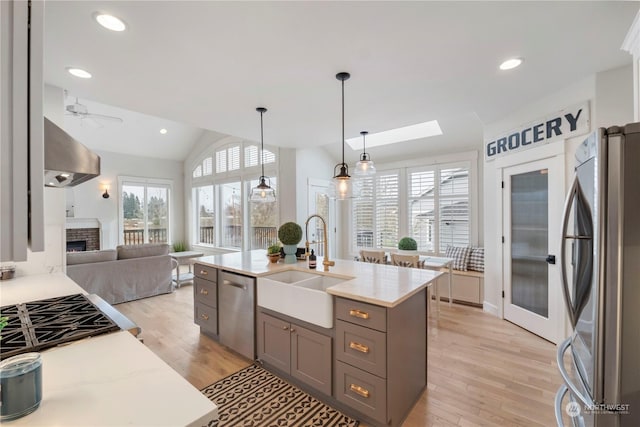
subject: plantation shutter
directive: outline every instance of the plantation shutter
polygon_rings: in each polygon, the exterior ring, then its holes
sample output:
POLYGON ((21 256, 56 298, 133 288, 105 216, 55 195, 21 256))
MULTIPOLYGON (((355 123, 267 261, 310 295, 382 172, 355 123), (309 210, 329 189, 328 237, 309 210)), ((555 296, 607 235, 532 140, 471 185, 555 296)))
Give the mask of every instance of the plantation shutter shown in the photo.
POLYGON ((227 170, 227 151, 225 150, 221 150, 216 152, 216 173, 220 173, 228 171, 227 170))
POLYGON ((374 247, 397 247, 399 228, 399 171, 386 171, 376 175, 375 200, 375 238, 374 247))
POLYGON ((357 184, 360 188, 360 197, 353 200, 352 225, 353 232, 352 241, 354 245, 353 251, 357 253, 360 248, 371 248, 375 247, 374 242, 374 185, 375 181, 373 177, 365 177, 358 180, 357 184))
POLYGON ((204 159, 203 164, 203 176, 212 175, 213 171, 213 161, 212 157, 208 157, 204 159))
POLYGON ((467 168, 455 168, 453 169, 443 169, 440 173, 440 201, 439 205, 440 251, 445 252, 447 245, 460 246, 468 246, 470 233, 469 198, 469 172, 467 168))
POLYGON ((228 166, 228 170, 231 171, 240 169, 240 146, 235 146, 228 149, 228 159, 229 161, 228 166))
POLYGON ((418 245, 418 250, 427 251, 433 251, 437 224, 436 219, 435 205, 436 187, 435 170, 426 170, 422 170, 410 171, 408 175, 409 195, 408 200, 409 230, 408 234, 415 239, 418 245))
POLYGON ((249 167, 253 167, 259 165, 258 151, 260 151, 256 145, 250 145, 245 147, 244 154, 244 167, 248 168, 249 167))

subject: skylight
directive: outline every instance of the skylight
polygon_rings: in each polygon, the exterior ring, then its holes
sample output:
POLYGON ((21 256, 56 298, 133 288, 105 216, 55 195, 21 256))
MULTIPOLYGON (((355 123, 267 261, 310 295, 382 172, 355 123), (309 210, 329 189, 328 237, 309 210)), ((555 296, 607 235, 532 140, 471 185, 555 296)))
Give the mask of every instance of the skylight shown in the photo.
MULTIPOLYGON (((436 120, 426 122, 376 133, 368 133, 366 141, 366 148, 397 143, 435 136, 444 134, 436 120)), ((353 150, 362 150, 362 137, 355 137, 345 140, 353 150)))

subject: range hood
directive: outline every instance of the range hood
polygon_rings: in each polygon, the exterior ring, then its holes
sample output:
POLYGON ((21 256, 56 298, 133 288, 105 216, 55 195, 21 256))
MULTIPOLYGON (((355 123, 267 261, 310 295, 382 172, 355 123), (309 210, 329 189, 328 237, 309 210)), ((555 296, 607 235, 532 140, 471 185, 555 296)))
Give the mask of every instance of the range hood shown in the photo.
POLYGON ((44 116, 44 140, 45 156, 44 163, 45 187, 67 187, 74 186, 100 175, 100 157, 72 137, 44 116))

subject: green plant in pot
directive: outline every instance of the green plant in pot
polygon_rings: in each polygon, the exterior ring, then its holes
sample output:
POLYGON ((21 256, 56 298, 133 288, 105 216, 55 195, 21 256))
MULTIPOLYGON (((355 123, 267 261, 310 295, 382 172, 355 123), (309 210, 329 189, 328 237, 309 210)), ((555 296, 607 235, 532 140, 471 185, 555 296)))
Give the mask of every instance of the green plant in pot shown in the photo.
POLYGON ((280 252, 281 248, 280 244, 276 243, 274 243, 267 248, 267 255, 272 263, 277 263, 277 262, 280 257, 280 252))
POLYGON ((398 245, 399 253, 403 253, 414 254, 417 250, 417 244, 416 240, 410 237, 402 237, 398 243, 398 245))
POLYGON ((280 226, 278 230, 278 237, 283 246, 285 254, 284 262, 287 264, 292 264, 296 262, 297 244, 302 240, 302 229, 296 222, 287 222, 280 226))

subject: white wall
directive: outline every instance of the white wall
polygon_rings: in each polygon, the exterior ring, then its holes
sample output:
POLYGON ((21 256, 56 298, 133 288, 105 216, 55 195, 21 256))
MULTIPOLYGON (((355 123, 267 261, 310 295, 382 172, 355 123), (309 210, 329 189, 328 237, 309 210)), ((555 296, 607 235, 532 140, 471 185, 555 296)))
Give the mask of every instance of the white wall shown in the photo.
POLYGON ((628 66, 618 68, 606 71, 596 74, 596 107, 595 121, 596 127, 609 127, 613 125, 624 125, 633 121, 634 117, 633 65, 629 64, 628 66))
MULTIPOLYGON (((522 125, 586 100, 590 100, 590 127, 592 131, 599 127, 630 122, 633 116, 633 82, 630 65, 602 72, 582 80, 526 106, 502 119, 485 125, 485 140, 496 135, 516 129, 522 125)), ((502 215, 496 215, 496 209, 501 210, 502 198, 496 161, 484 163, 484 243, 485 247, 484 298, 484 309, 502 318, 502 292, 503 288, 502 271, 502 215)), ((564 144, 565 161, 564 184, 566 192, 573 173, 573 160, 576 148, 584 140, 585 134, 574 138, 552 142, 549 144, 564 144)), ((527 151, 523 151, 520 155, 526 155, 527 151)))
POLYGON ((310 179, 316 179, 330 181, 333 176, 333 168, 339 161, 332 158, 324 148, 320 147, 312 147, 314 148, 300 149, 296 149, 294 160, 296 164, 295 189, 297 196, 295 210, 295 214, 292 220, 303 226, 308 216, 317 212, 309 212, 308 205, 308 184, 310 179))
POLYGON ((101 151, 95 151, 101 158, 101 175, 91 180, 68 189, 68 198, 73 200, 74 218, 96 218, 102 223, 102 249, 114 248, 119 244, 118 223, 118 210, 121 196, 118 190, 118 176, 164 179, 173 181, 171 197, 170 210, 172 233, 172 241, 184 240, 185 236, 184 198, 184 185, 183 162, 170 160, 141 157, 101 151), (109 185, 110 198, 106 199, 102 198, 103 188, 105 184, 109 185))
MULTIPOLYGON (((501 294, 503 289, 502 266, 502 215, 495 211, 501 212, 502 202, 501 184, 498 180, 498 170, 495 161, 485 162, 484 169, 484 235, 485 257, 484 286, 484 310, 502 318, 502 298, 501 294)), ((595 91, 595 76, 592 76, 555 93, 547 96, 516 111, 503 119, 485 125, 485 141, 496 135, 516 129, 523 123, 527 123, 586 100, 591 100, 591 123, 593 127, 593 118, 595 91)), ((565 149, 565 160, 570 161, 575 151, 575 145, 582 141, 583 136, 576 138, 575 143, 567 142, 565 149)), ((563 144, 566 142, 560 141, 549 144, 559 143, 563 144)), ((521 153, 525 155, 526 151, 521 153)))

